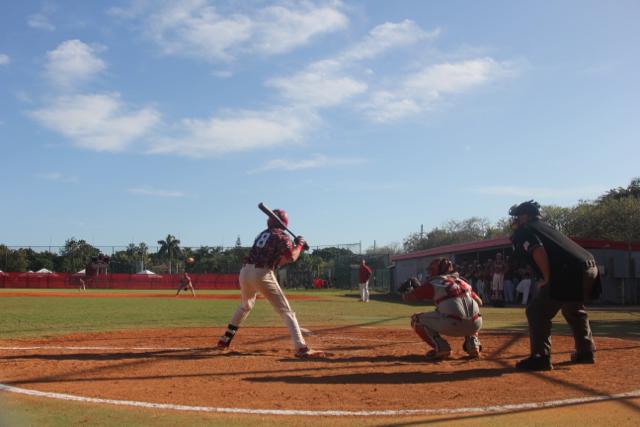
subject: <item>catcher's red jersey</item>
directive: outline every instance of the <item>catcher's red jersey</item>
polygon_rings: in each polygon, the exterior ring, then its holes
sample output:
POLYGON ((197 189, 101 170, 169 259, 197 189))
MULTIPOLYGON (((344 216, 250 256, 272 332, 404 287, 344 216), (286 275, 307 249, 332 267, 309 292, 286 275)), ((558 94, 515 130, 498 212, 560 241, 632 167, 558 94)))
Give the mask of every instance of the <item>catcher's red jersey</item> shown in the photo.
POLYGON ((438 276, 432 278, 421 286, 413 291, 414 295, 419 299, 433 299, 439 311, 446 314, 467 318, 479 314, 479 307, 476 301, 472 297, 473 290, 470 285, 456 274, 438 276))

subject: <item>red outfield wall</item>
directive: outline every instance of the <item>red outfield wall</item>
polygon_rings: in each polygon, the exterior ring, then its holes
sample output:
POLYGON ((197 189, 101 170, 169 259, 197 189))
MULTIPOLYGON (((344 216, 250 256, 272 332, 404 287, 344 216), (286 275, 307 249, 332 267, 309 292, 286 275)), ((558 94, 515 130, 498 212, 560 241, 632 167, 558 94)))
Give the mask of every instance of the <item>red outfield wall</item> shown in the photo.
MULTIPOLYGON (((91 282, 87 282, 87 288, 104 289, 177 289, 182 274, 154 276, 149 276, 138 274, 110 274, 96 278, 91 282)), ((85 276, 68 273, 42 274, 34 273, 0 273, 0 288, 62 289, 67 288, 77 288, 80 284, 80 279, 86 280, 85 276)), ((195 289, 239 289, 238 274, 190 274, 195 289)))

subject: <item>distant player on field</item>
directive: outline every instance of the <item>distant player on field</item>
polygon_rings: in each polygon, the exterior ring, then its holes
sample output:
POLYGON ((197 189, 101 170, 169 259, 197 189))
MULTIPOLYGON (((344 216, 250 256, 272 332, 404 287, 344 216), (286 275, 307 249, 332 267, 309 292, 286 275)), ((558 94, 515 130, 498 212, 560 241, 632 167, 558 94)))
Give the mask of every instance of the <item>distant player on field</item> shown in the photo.
POLYGON ((180 282, 179 287, 176 294, 177 297, 182 290, 186 291, 189 290, 191 291, 193 297, 195 297, 196 296, 193 284, 192 283, 191 277, 189 276, 187 272, 184 272, 180 280, 180 282))
POLYGON ((366 263, 363 258, 359 267, 358 277, 359 275, 359 282, 360 302, 369 302, 369 281, 372 275, 372 271, 370 267, 366 263))

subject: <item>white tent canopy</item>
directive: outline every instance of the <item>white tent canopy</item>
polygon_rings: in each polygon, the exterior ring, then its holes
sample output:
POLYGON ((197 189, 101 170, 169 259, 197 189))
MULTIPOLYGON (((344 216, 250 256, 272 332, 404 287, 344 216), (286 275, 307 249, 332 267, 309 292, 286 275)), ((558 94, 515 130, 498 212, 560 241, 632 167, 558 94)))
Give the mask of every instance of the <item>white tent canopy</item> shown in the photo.
POLYGON ((158 278, 163 277, 157 274, 152 271, 146 269, 142 271, 137 273, 137 274, 141 275, 145 275, 145 276, 158 278))
POLYGON ((34 273, 41 274, 53 274, 53 272, 45 268, 43 268, 39 270, 34 273))

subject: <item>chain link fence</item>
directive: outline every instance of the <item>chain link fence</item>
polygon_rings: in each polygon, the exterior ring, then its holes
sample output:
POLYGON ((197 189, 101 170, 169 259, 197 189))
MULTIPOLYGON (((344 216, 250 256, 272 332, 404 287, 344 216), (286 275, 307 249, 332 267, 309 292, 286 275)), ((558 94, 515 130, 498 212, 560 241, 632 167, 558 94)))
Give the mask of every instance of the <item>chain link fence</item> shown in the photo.
MULTIPOLYGON (((8 246, 0 245, 0 270, 10 272, 38 271, 44 269, 54 272, 75 274, 82 271, 92 258, 101 255, 108 257, 108 270, 110 274, 132 274, 148 271, 159 274, 176 274, 185 271, 197 274, 233 274, 238 273, 251 248, 245 247, 218 247, 212 246, 182 247, 174 251, 163 250, 162 246, 129 245, 93 246, 84 243, 79 245, 53 246, 8 246), (191 256, 195 262, 188 264, 184 261, 191 256)), ((363 255, 361 242, 341 244, 312 246, 296 263, 288 265, 278 270, 279 279, 282 285, 289 288, 302 288, 325 287, 344 289, 358 289, 358 268, 363 258, 372 269, 374 274, 370 280, 370 288, 379 291, 387 291, 392 287, 389 269, 390 255, 363 255)))

